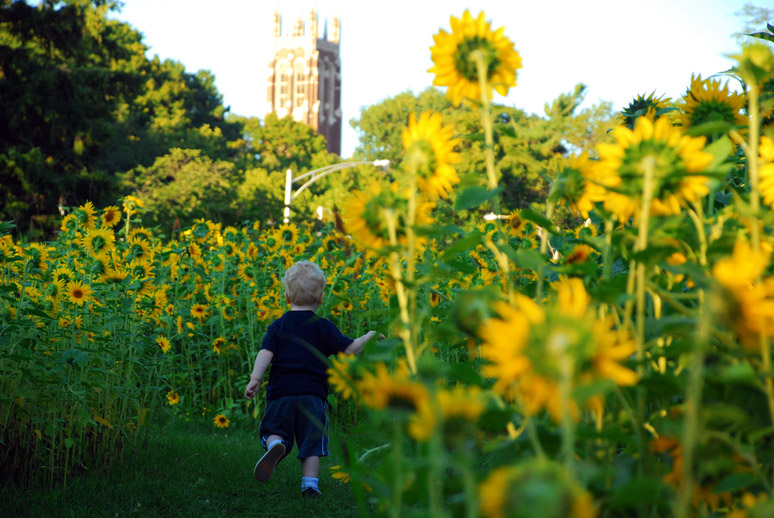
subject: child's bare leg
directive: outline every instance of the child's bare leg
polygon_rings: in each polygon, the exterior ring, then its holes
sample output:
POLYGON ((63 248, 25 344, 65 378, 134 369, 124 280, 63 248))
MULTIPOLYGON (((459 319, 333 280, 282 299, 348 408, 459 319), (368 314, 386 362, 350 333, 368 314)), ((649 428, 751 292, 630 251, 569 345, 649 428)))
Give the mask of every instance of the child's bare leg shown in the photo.
POLYGON ((312 456, 305 458, 301 459, 302 475, 304 477, 309 477, 318 478, 319 471, 320 465, 320 456, 312 456))

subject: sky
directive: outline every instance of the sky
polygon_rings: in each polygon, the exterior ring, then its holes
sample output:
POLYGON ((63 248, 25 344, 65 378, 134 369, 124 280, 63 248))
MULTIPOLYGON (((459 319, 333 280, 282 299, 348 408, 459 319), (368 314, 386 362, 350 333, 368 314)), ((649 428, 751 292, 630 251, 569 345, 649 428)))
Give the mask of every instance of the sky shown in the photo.
MULTIPOLYGON (((735 15, 748 0, 481 0, 474 2, 459 0, 430 1, 424 0, 280 0, 124 0, 124 9, 110 16, 132 24, 143 36, 149 55, 179 61, 192 73, 205 68, 213 74, 225 105, 235 114, 263 118, 267 112, 266 81, 269 60, 273 52, 272 19, 275 9, 281 12, 284 32, 301 16, 305 21, 311 8, 317 9, 320 29, 337 14, 341 20, 342 108, 343 113, 342 158, 350 157, 359 140, 349 121, 360 116, 361 109, 409 90, 417 94, 432 84, 430 47, 439 28, 450 32, 449 16, 460 17, 467 8, 475 17, 482 9, 493 29, 503 27, 522 59, 515 86, 505 98, 496 94, 493 101, 541 115, 545 105, 580 82, 588 85, 584 107, 608 100, 618 111, 640 93, 680 99, 695 72, 704 78, 731 68, 733 61, 726 56, 740 51, 733 34, 742 30, 743 19, 735 15)), ((772 0, 757 0, 754 4, 771 9, 772 0)))

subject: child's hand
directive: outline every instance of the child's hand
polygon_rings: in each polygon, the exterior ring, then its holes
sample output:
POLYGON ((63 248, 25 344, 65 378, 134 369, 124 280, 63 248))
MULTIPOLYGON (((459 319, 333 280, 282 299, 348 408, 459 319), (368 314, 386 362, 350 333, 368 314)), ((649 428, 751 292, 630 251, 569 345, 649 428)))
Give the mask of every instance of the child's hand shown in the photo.
POLYGON ((245 390, 245 398, 249 400, 253 399, 257 393, 259 389, 260 385, 260 380, 251 379, 250 383, 247 386, 245 390))

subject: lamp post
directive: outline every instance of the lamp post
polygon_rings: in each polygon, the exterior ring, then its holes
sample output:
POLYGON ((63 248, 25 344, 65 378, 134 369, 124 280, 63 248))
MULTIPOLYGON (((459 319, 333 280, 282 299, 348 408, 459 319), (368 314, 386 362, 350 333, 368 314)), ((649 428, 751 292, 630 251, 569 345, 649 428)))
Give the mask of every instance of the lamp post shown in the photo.
POLYGON ((357 161, 340 163, 316 169, 305 173, 293 179, 291 168, 286 170, 286 175, 284 205, 283 221, 285 224, 289 223, 290 217, 290 206, 300 193, 307 189, 310 185, 320 178, 334 172, 355 167, 362 165, 371 165, 382 168, 384 171, 389 165, 390 161, 385 159, 372 161, 357 161), (293 184, 308 178, 310 178, 294 192, 293 191, 293 184))

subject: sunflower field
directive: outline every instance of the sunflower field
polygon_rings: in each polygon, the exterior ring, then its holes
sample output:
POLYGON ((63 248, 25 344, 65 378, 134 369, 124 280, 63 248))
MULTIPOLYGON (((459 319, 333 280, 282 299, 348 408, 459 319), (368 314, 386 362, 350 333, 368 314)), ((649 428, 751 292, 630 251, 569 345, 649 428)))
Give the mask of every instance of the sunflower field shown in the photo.
POLYGON ((562 158, 543 206, 502 214, 500 178, 493 159, 491 99, 515 86, 521 61, 513 43, 484 17, 466 12, 433 37, 431 73, 453 103, 481 113, 481 137, 490 155, 480 175, 460 177, 455 170, 462 140, 438 113, 413 114, 402 134, 404 154, 395 174, 352 194, 339 219, 329 223, 247 224, 238 229, 202 218, 170 238, 143 226, 143 201, 129 195, 114 207, 79 206, 64 216, 57 238, 49 243, 14 240, 10 221, 0 226, 0 472, 22 484, 59 484, 85 470, 106 464, 145 437, 156 414, 170 413, 182 420, 207 420, 214 427, 256 427, 262 411, 261 397, 250 403, 241 397, 266 327, 286 310, 281 277, 300 258, 317 262, 329 280, 320 312, 351 337, 376 328, 388 339, 369 343, 362 355, 331 358, 329 399, 343 462, 330 468, 335 479, 350 484, 361 514, 394 517, 774 517, 774 372, 771 365, 774 334, 774 80, 774 54, 764 42, 743 46, 727 81, 693 75, 681 100, 640 94, 621 113, 620 124, 594 152, 562 158), (570 211, 574 225, 557 225, 557 210, 570 211), (731 90, 728 81, 739 81, 741 92, 731 90))

